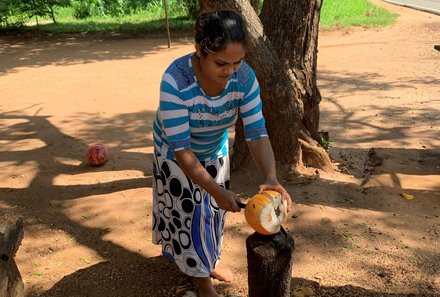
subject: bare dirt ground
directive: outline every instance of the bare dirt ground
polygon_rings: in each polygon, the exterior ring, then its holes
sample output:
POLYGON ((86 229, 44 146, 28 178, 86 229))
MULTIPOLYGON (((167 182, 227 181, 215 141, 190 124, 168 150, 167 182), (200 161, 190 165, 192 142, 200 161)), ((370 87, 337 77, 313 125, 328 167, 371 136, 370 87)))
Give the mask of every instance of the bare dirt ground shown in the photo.
MULTIPOLYGON (((171 61, 193 49, 191 36, 174 36, 172 48, 168 49, 162 36, 139 37, 74 35, 34 37, 0 37, 0 211, 25 217, 25 236, 15 259, 24 278, 26 296, 176 296, 176 290, 191 283, 160 256, 160 248, 151 244, 151 176, 150 171, 152 147, 151 121, 158 102, 158 88, 161 74, 171 61), (84 157, 87 144, 96 142, 107 143, 111 152, 111 159, 103 168, 92 168, 85 163, 84 157)), ((294 238, 296 247, 292 275, 292 296, 440 296, 440 53, 432 47, 440 42, 440 16, 374 1, 401 15, 394 26, 378 29, 352 29, 321 33, 319 45, 319 85, 323 96, 321 128, 329 133, 333 143, 330 152, 337 170, 334 174, 321 173, 321 179, 306 185, 285 184, 295 200, 294 212, 285 227, 294 238), (412 194, 413 200, 404 199, 400 193, 412 194)), ((222 265, 230 268, 237 276, 232 284, 216 282, 218 289, 228 296, 247 296, 247 270, 245 240, 252 232, 241 213, 229 215, 225 236, 222 265)), ((232 188, 251 197, 257 190, 256 184, 233 174, 232 188)))

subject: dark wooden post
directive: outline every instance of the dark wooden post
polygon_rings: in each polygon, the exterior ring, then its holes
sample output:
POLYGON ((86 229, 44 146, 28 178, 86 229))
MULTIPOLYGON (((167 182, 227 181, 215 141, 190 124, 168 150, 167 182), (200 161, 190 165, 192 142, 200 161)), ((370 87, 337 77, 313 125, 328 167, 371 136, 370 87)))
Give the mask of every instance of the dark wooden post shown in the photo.
POLYGON ((168 9, 168 5, 167 0, 163 0, 163 2, 165 13, 166 26, 167 34, 168 48, 170 48, 171 44, 170 31, 169 24, 168 9))
POLYGON ((293 261, 294 241, 292 237, 286 233, 283 228, 280 232, 274 235, 262 235, 256 232, 248 237, 246 241, 248 268, 248 277, 249 297, 290 297, 290 288, 292 265, 293 261))
POLYGON ((24 296, 24 286, 22 280, 21 275, 15 262, 14 257, 21 243, 23 236, 23 221, 21 218, 17 219, 16 217, 8 215, 1 211, 0 212, 0 296, 5 297, 20 297, 24 296))

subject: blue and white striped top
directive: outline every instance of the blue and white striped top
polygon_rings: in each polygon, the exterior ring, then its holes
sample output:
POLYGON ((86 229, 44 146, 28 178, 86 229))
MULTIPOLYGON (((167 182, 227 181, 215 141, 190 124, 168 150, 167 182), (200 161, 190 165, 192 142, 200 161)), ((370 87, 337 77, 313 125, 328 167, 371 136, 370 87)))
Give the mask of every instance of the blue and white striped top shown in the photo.
POLYGON ((174 159, 174 151, 191 148, 195 155, 200 161, 214 160, 228 155, 228 129, 235 124, 239 112, 243 122, 246 142, 268 136, 265 126, 265 122, 262 112, 262 105, 260 97, 260 88, 254 72, 249 65, 242 61, 240 67, 229 79, 225 88, 220 95, 213 97, 207 96, 199 86, 191 62, 192 53, 184 56, 176 60, 168 67, 163 76, 160 88, 160 103, 153 124, 154 146, 156 154, 168 159, 174 159))

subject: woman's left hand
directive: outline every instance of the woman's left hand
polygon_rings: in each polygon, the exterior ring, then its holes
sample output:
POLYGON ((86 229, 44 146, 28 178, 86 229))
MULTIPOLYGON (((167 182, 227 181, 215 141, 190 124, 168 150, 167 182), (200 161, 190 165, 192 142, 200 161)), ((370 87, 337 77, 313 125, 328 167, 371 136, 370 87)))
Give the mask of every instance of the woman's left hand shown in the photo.
POLYGON ((287 204, 287 212, 290 212, 292 205, 292 200, 289 194, 281 184, 277 181, 266 180, 264 183, 259 186, 259 193, 260 193, 265 190, 273 190, 278 192, 281 194, 282 198, 287 204))

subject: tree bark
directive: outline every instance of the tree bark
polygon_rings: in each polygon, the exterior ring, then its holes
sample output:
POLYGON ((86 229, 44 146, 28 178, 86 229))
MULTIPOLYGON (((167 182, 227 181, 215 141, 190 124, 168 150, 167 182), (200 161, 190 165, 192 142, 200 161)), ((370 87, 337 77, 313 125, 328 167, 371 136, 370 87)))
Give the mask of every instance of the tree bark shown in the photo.
POLYGON ((267 236, 256 233, 249 236, 246 241, 248 268, 248 283, 249 297, 286 297, 290 296, 290 289, 292 266, 293 260, 294 242, 293 238, 282 229, 282 231, 274 235, 267 236))
POLYGON ((288 64, 296 87, 300 90, 299 94, 300 98, 304 105, 304 112, 302 118, 303 123, 306 129, 315 140, 319 141, 318 135, 319 123, 319 104, 321 100, 321 96, 316 84, 317 52, 319 27, 320 11, 322 4, 322 0, 265 0, 260 17, 264 27, 265 33, 269 38, 278 55, 282 62, 288 64), (295 20, 293 25, 291 20, 295 20))
POLYGON ((259 12, 260 4, 260 0, 250 0, 251 5, 258 16, 259 12))
MULTIPOLYGON (((308 163, 326 171, 332 171, 331 161, 326 151, 319 147, 318 143, 319 113, 319 104, 321 97, 316 83, 317 46, 319 13, 321 6, 321 0, 302 0, 298 1, 286 0, 265 0, 261 14, 262 23, 248 0, 201 0, 202 11, 228 9, 236 11, 243 16, 247 24, 249 39, 245 59, 255 71, 261 88, 261 97, 263 101, 263 111, 280 175, 301 171, 304 165, 302 160, 313 161, 308 163), (300 143, 308 143, 307 148, 300 143), (302 142, 298 141, 301 136, 302 142)), ((251 158, 244 140, 241 121, 238 121, 231 163, 232 170, 240 168, 246 171, 253 170, 251 158)))
POLYGON ((23 236, 23 223, 22 219, 17 219, 0 211, 0 296, 9 297, 19 297, 24 296, 24 287, 20 273, 14 259, 16 253, 21 243, 23 236))

